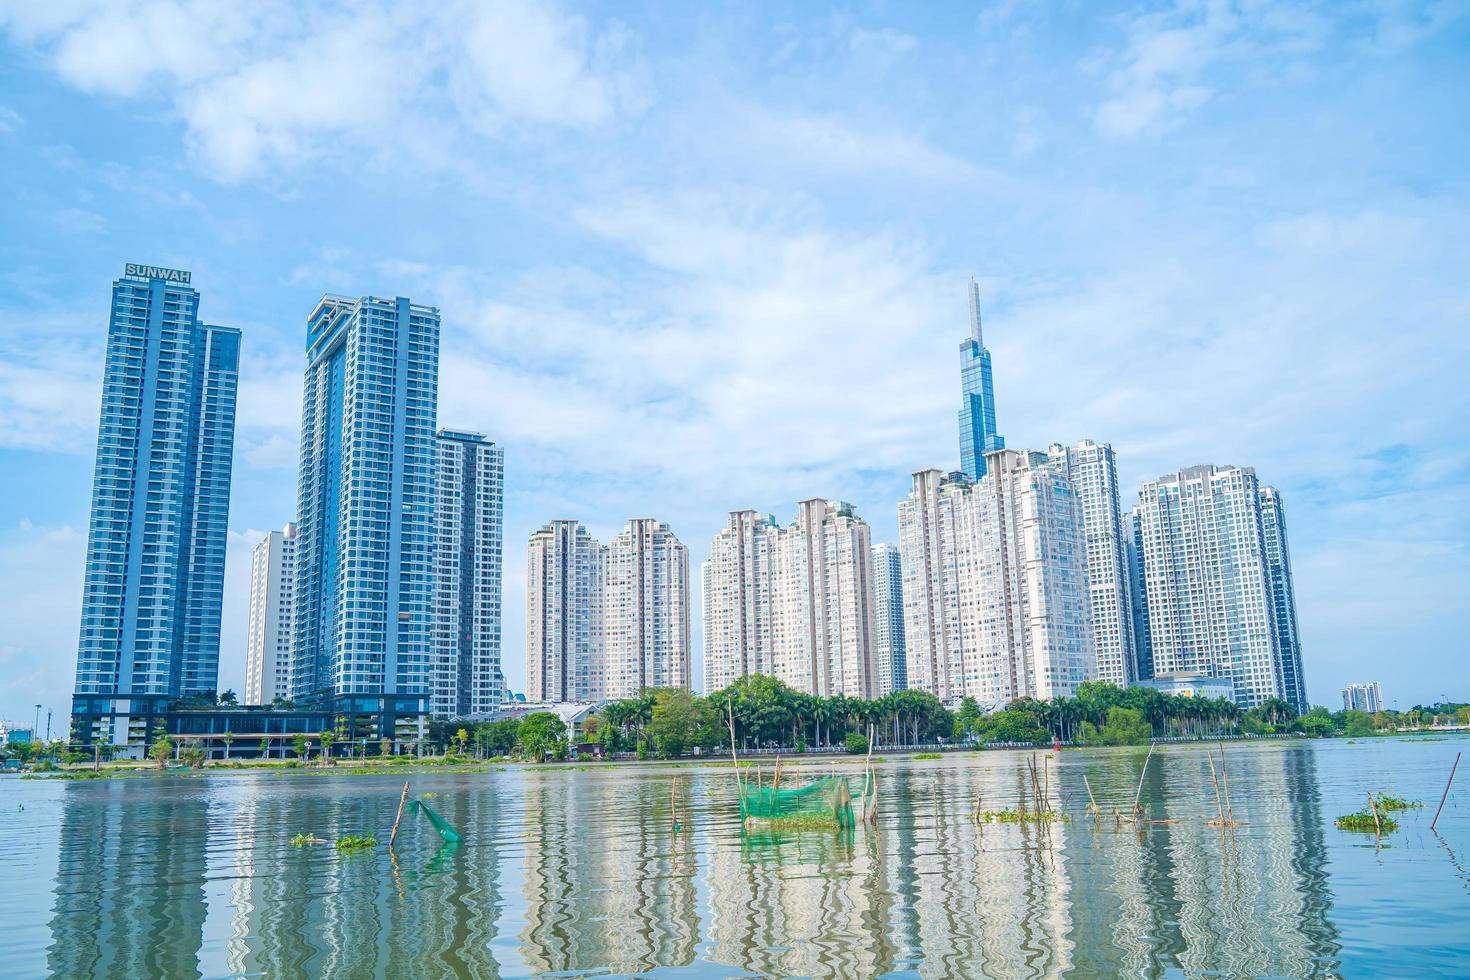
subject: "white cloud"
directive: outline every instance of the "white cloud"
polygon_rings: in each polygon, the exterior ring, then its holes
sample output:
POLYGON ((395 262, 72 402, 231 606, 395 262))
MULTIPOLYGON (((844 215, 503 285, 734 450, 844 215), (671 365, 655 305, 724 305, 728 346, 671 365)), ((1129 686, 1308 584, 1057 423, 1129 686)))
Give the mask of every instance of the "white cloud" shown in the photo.
POLYGON ((550 3, 516 0, 496 4, 452 3, 423 18, 413 9, 375 2, 314 11, 292 4, 228 5, 151 0, 126 4, 81 4, 56 11, 13 9, 0 22, 18 40, 41 48, 63 80, 85 91, 125 97, 162 97, 186 123, 188 143, 208 173, 227 182, 253 176, 272 164, 294 165, 325 156, 399 156, 446 161, 444 125, 462 116, 478 129, 495 130, 509 123, 557 127, 599 126, 647 106, 652 86, 629 32, 615 21, 600 29, 550 3))
POLYGON ((7 106, 0 106, 0 134, 14 132, 24 125, 24 119, 18 112, 7 106))

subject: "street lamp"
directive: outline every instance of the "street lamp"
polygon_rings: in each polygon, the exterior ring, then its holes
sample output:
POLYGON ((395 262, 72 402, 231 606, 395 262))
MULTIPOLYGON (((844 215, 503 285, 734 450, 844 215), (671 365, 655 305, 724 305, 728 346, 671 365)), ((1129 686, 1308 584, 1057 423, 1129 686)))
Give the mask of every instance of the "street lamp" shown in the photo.
POLYGON ((33 722, 33 727, 31 733, 31 741, 39 741, 39 715, 42 705, 38 703, 35 706, 35 718, 33 722))

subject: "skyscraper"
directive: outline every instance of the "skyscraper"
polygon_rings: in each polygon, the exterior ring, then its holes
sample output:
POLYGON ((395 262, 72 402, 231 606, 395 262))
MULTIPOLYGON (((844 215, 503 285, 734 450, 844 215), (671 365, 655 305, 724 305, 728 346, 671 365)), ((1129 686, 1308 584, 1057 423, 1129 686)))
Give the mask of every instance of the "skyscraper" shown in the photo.
POLYGON ((988 707, 1022 697, 1045 699, 1074 694, 1077 685, 1092 676, 1091 629, 1086 586, 1085 548, 1074 496, 1065 468, 1052 464, 1044 453, 1001 450, 987 456, 985 477, 973 485, 961 474, 946 475, 935 469, 915 472, 910 496, 899 505, 908 688, 927 691, 950 703, 970 696, 988 707))
POLYGON ((607 684, 603 648, 603 566, 605 549, 576 520, 555 520, 534 533, 528 542, 526 670, 528 700, 539 703, 600 700, 607 684))
POLYGON ((1364 683, 1349 683, 1342 693, 1344 710, 1359 710, 1374 715, 1383 709, 1384 702, 1381 684, 1377 681, 1364 683))
MULTIPOLYGON (((1254 470, 1248 467, 1194 466, 1143 484, 1135 511, 1143 576, 1140 584, 1146 607, 1149 658, 1153 677, 1182 672, 1196 672, 1233 681, 1236 703, 1245 709, 1286 694, 1273 567, 1280 568, 1282 600, 1291 599, 1290 568, 1278 498, 1272 522, 1280 526, 1267 531, 1262 504, 1263 494, 1254 470)), ((1292 672, 1299 677, 1299 654, 1292 672)))
POLYGON ((712 541, 710 560, 702 571, 704 590, 705 662, 706 690, 715 690, 749 673, 773 675, 798 691, 826 696, 874 697, 877 685, 873 638, 874 620, 870 530, 849 504, 816 498, 799 503, 797 520, 786 528, 752 511, 732 511, 727 527, 712 541))
POLYGON ((290 698, 291 653, 294 631, 294 588, 296 541, 296 526, 288 522, 282 531, 270 531, 253 549, 247 634, 247 664, 244 703, 252 705, 270 705, 279 698, 290 698))
POLYGON ((504 451, 478 433, 440 429, 437 440, 438 465, 435 516, 436 535, 432 715, 441 718, 456 718, 492 710, 504 700, 504 682, 501 667, 501 602, 504 451))
POLYGON ((1128 530, 1124 524, 1120 508, 1115 459, 1111 445, 1084 440, 1072 448, 1054 444, 1048 450, 1052 462, 1065 469, 1075 494, 1083 537, 1095 661, 1095 679, 1126 688, 1136 679, 1132 608, 1130 602, 1128 554, 1128 530))
POLYGON ((1302 715, 1310 709, 1305 680, 1284 511, 1281 495, 1275 487, 1265 486, 1260 489, 1260 499, 1264 553, 1271 585, 1272 604, 1279 647, 1278 667, 1283 698, 1302 715))
POLYGON ((216 693, 240 341, 239 330, 201 323, 198 316, 199 296, 187 271, 129 264, 113 285, 89 531, 72 716, 75 740, 141 745, 149 728, 149 717, 183 695, 216 693))
POLYGON ((984 347, 977 282, 972 278, 967 287, 970 322, 970 337, 961 344, 962 407, 959 412, 961 471, 973 482, 985 474, 986 454, 1004 448, 1005 442, 997 431, 990 351, 984 347))
POLYGON ((297 703, 318 705, 376 728, 378 737, 412 737, 430 696, 435 544, 436 418, 440 318, 438 309, 398 299, 325 296, 308 319, 297 528, 296 630, 291 687, 297 703))
POLYGON ((874 592, 874 645, 877 676, 877 695, 881 696, 906 689, 906 672, 901 559, 899 548, 891 544, 881 543, 873 546, 872 557, 874 592))
POLYGON ((690 687, 689 566, 687 549, 663 523, 650 518, 633 519, 606 547, 603 589, 605 682, 604 698, 632 698, 648 687, 690 687))

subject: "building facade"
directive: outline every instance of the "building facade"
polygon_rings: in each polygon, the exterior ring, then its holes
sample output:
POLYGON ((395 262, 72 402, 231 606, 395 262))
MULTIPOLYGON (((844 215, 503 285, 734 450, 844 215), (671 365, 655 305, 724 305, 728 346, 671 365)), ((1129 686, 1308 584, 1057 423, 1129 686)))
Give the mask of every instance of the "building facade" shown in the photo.
POLYGON ((600 696, 616 699, 635 697, 646 688, 660 687, 690 688, 689 552, 664 523, 650 518, 635 518, 613 539, 606 549, 602 603, 604 613, 603 644, 605 686, 600 696))
POLYGON ((554 520, 531 536, 528 544, 526 644, 527 701, 544 702, 592 701, 602 699, 607 683, 603 638, 603 586, 605 550, 576 520, 554 520))
POLYGON ((295 523, 287 523, 283 530, 270 532, 257 544, 252 553, 249 613, 247 631, 247 664, 244 703, 250 705, 269 705, 290 697, 291 652, 294 633, 294 590, 296 539, 295 523))
POLYGON ((202 323, 190 272, 130 264, 113 284, 89 528, 72 716, 74 741, 142 744, 150 717, 181 697, 216 693, 240 344, 239 330, 202 323))
POLYGON ((907 689, 906 672, 901 554, 897 546, 885 543, 873 546, 872 558, 874 591, 874 655, 877 677, 877 694, 881 696, 907 689))
POLYGON ((1279 648, 1278 671, 1283 699, 1292 705, 1300 715, 1311 709, 1306 686, 1284 510, 1281 495, 1275 487, 1265 486, 1260 489, 1260 502, 1264 551, 1271 588, 1272 606, 1279 648))
POLYGON ((1092 638, 1086 582, 1085 546, 1075 498, 1065 467, 1053 465, 1044 453, 1001 450, 986 457, 986 476, 974 484, 962 475, 930 470, 915 472, 911 494, 898 506, 908 688, 930 692, 950 704, 969 696, 986 705, 1003 704, 1020 697, 1043 699, 1073 695, 1078 684, 1092 677, 1092 638))
POLYGON ((1047 451, 1052 463, 1065 469, 1075 495, 1084 544, 1089 605, 1092 628, 1094 664, 1093 678, 1125 689, 1137 679, 1128 551, 1129 532, 1120 508, 1115 458, 1111 445, 1084 440, 1071 447, 1054 444, 1047 451))
POLYGON ((1343 706, 1344 710, 1354 710, 1375 714, 1383 710, 1385 704, 1380 683, 1376 682, 1351 683, 1342 691, 1343 706))
POLYGON ((433 672, 430 713, 437 718, 461 718, 490 711, 504 700, 504 681, 501 663, 502 532, 504 451, 479 433, 440 429, 437 436, 437 466, 435 523, 433 672))
POLYGON ((1144 484, 1135 513, 1142 578, 1133 586, 1141 591, 1147 615, 1149 676, 1187 672, 1231 679, 1237 704, 1246 709, 1286 695, 1272 567, 1280 568, 1282 594, 1289 599, 1291 591, 1284 525, 1273 536, 1276 559, 1270 557, 1262 510, 1262 489, 1252 468, 1204 466, 1191 467, 1144 484))
POLYGON ((436 425, 440 311, 405 299, 324 297, 318 304, 308 321, 297 523, 296 625, 292 675, 293 698, 301 705, 327 704, 343 716, 362 720, 375 737, 414 737, 431 693, 435 539, 436 425))
POLYGON ((816 498, 799 503, 797 521, 782 528, 771 517, 744 510, 731 513, 728 524, 712 542, 710 559, 703 568, 706 690, 716 690, 747 674, 761 673, 776 677, 798 691, 823 696, 875 697, 878 685, 874 646, 874 612, 870 530, 849 504, 816 498))
POLYGON ((997 432, 991 356, 983 341, 978 285, 972 278, 967 287, 970 323, 970 337, 961 344, 962 405, 959 414, 961 471, 973 482, 985 474, 986 454, 1005 448, 1005 441, 997 432))

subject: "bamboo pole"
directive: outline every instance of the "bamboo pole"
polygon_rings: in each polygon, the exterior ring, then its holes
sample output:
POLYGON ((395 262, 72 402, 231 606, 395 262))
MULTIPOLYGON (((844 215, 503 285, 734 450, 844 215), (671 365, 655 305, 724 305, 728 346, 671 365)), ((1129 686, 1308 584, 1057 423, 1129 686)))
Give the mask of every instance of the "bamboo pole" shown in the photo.
POLYGON ((1228 778, 1228 767, 1226 763, 1223 744, 1219 747, 1220 755, 1222 783, 1225 797, 1226 812, 1227 818, 1233 825, 1235 823, 1233 819, 1233 807, 1229 791, 1228 778))
POLYGON ((1221 794, 1220 784, 1214 763, 1213 752, 1212 750, 1206 754, 1209 760, 1213 783, 1217 801, 1217 810, 1221 825, 1226 821, 1221 794))
POLYGON ((406 779, 403 787, 398 805, 394 823, 390 835, 389 847, 392 848, 397 834, 407 799, 409 783, 406 779))
POLYGON ((1084 785, 1089 798, 1089 808, 1088 812, 1100 817, 1100 810, 1097 805, 1092 791, 1090 787, 1090 783, 1086 774, 1083 774, 1084 785))
POLYGON ((1443 791, 1441 800, 1437 808, 1436 813, 1431 823, 1431 831, 1435 831, 1435 826, 1445 803, 1449 791, 1462 753, 1457 752, 1444 792, 1443 791))
POLYGON ((1142 787, 1145 779, 1151 757, 1154 747, 1153 743, 1150 743, 1144 766, 1141 772, 1139 781, 1135 796, 1134 810, 1135 816, 1141 812, 1140 800, 1142 787))
POLYGON ((1373 817, 1375 824, 1375 839, 1377 843, 1381 838, 1381 824, 1375 799, 1373 794, 1370 790, 1367 795, 1370 811, 1373 817))
POLYGON ((670 794, 671 808, 670 810, 672 830, 674 834, 678 833, 679 827, 676 808, 676 794, 677 778, 671 780, 671 789, 670 794))

